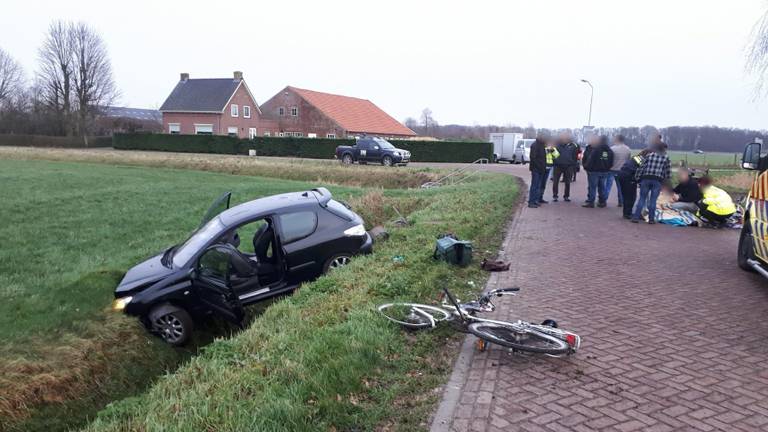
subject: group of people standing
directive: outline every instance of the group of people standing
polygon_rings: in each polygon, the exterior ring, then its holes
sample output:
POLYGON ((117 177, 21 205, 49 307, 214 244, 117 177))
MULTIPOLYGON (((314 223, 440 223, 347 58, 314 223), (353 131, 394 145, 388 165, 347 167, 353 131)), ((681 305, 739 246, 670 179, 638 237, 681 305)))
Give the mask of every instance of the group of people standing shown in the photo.
POLYGON ((570 187, 580 166, 587 172, 587 198, 582 206, 588 208, 606 208, 613 182, 617 185, 618 206, 622 208, 624 218, 638 224, 647 209, 648 224, 654 224, 658 198, 663 189, 667 188, 672 200, 668 208, 675 210, 685 210, 698 215, 713 223, 723 223, 737 210, 728 194, 713 185, 711 178, 705 176, 697 181, 690 177, 687 168, 682 168, 677 172, 678 185, 671 188, 671 163, 667 153, 667 146, 658 135, 653 138, 648 148, 633 156, 622 135, 615 135, 611 145, 607 136, 592 136, 583 152, 578 144, 574 143, 568 132, 559 135, 558 139, 537 138, 530 148, 530 161, 531 181, 529 193, 528 208, 537 208, 549 202, 543 198, 550 175, 554 172, 552 187, 552 200, 557 203, 559 196, 559 182, 564 181, 563 201, 570 202, 570 187))

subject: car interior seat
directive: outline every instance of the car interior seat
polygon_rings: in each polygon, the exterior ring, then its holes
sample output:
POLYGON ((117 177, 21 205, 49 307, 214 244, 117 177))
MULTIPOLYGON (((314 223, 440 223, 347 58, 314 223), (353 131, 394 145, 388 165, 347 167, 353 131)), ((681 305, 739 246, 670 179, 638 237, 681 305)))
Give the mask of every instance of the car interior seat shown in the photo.
POLYGON ((258 229, 254 235, 253 240, 254 253, 258 259, 259 265, 259 275, 265 283, 271 282, 276 273, 276 260, 273 242, 274 238, 274 230, 271 224, 266 223, 258 229), (273 247, 272 256, 268 256, 270 247, 273 247))

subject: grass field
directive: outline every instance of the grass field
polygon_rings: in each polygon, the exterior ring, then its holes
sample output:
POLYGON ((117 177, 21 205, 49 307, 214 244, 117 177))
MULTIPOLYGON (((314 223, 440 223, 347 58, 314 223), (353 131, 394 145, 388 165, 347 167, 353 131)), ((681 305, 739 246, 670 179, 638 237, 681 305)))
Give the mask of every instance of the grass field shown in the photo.
POLYGON ((737 167, 742 154, 722 152, 706 152, 702 154, 695 154, 689 151, 670 151, 668 154, 672 162, 677 166, 682 161, 686 162, 688 166, 695 167, 702 167, 706 166, 711 167, 737 167))
MULTIPOLYGON (((59 161, 25 160, 22 152, 0 153, 0 176, 2 180, 0 216, 6 222, 0 228, 0 337, 5 342, 0 350, 0 430, 60 430, 81 424, 109 401, 140 393, 157 378, 197 353, 196 349, 174 350, 145 335, 134 320, 107 311, 114 287, 125 269, 145 257, 183 239, 196 224, 211 200, 225 190, 232 190, 234 203, 268 194, 305 189, 318 183, 177 169, 147 168, 140 164, 200 168, 201 160, 127 159, 132 166, 115 166, 118 155, 88 163, 65 162, 67 153, 48 154, 59 161)), ((484 277, 476 268, 459 270, 432 263, 427 257, 435 235, 446 230, 477 240, 480 250, 493 247, 514 200, 515 181, 505 176, 479 176, 473 183, 439 190, 411 190, 394 187, 407 184, 414 185, 436 174, 427 170, 390 170, 380 174, 377 168, 325 166, 323 174, 341 183, 376 185, 380 188, 331 186, 333 193, 349 201, 370 224, 393 219, 395 205, 413 221, 415 226, 394 231, 392 240, 378 247, 374 256, 356 261, 350 268, 303 288, 299 294, 276 304, 249 329, 232 339, 212 343, 177 374, 163 379, 148 394, 112 405, 92 428, 166 430, 201 430, 202 425, 226 425, 218 406, 231 401, 231 380, 254 385, 244 390, 264 403, 245 406, 236 419, 244 427, 258 408, 263 420, 287 421, 306 428, 318 420, 328 425, 383 424, 394 413, 409 412, 422 421, 436 396, 428 392, 441 383, 450 364, 443 347, 447 334, 407 336, 380 323, 368 310, 373 300, 393 297, 434 299, 437 284, 447 282, 467 292, 480 285, 484 277), (165 390, 183 397, 170 408, 189 412, 190 423, 175 424, 174 416, 143 417, 144 404, 153 405, 165 390), (302 369, 320 375, 290 396, 276 384, 302 369), (407 263, 395 269, 390 256, 404 253, 407 263), (337 398, 354 388, 363 400, 337 398), (423 370, 424 380, 408 376, 414 367, 423 370), (374 416, 361 416, 361 406, 371 407, 374 416), (199 391, 216 393, 212 399, 199 391)), ((271 175, 312 178, 318 174, 316 166, 302 173, 299 165, 289 170, 270 171, 271 175)), ((216 160, 210 171, 227 171, 227 161, 216 160)), ((213 333, 227 337, 229 329, 213 329, 213 333)), ((233 164, 231 169, 237 173, 246 168, 233 164)))

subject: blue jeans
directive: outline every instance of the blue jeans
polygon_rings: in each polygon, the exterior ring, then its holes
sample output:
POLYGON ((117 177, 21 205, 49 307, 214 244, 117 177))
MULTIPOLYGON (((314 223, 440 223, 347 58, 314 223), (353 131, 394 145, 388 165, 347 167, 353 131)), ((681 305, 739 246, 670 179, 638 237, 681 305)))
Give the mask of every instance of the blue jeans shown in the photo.
POLYGON ((587 172, 588 182, 588 187, 587 202, 591 203, 595 203, 595 197, 597 194, 598 202, 605 203, 607 199, 607 185, 608 181, 612 181, 613 179, 610 172, 587 172))
POLYGON ((539 202, 543 193, 543 187, 546 183, 544 181, 544 176, 547 172, 541 172, 531 171, 531 179, 529 191, 528 204, 531 205, 538 205, 539 202))
POLYGON ((649 179, 642 179, 640 182, 640 191, 638 197, 637 204, 634 211, 633 219, 639 220, 641 218, 643 209, 647 206, 648 209, 649 221, 655 221, 655 213, 657 201, 661 188, 661 183, 659 180, 649 179))
POLYGON ((620 206, 623 205, 623 199, 621 187, 619 183, 618 178, 619 171, 610 171, 610 177, 606 184, 606 194, 605 192, 606 200, 609 196, 612 188, 612 184, 615 182, 617 186, 617 191, 618 203, 620 206))

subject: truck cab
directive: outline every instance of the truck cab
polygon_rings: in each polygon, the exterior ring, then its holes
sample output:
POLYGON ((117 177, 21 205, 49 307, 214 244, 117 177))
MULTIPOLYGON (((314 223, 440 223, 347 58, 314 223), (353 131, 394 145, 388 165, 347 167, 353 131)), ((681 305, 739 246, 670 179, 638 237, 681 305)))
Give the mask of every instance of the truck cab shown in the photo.
POLYGON ((740 235, 738 250, 738 266, 747 271, 755 271, 768 279, 768 154, 763 154, 763 141, 755 138, 755 141, 746 145, 741 162, 742 169, 757 171, 746 200, 742 229, 740 235))

